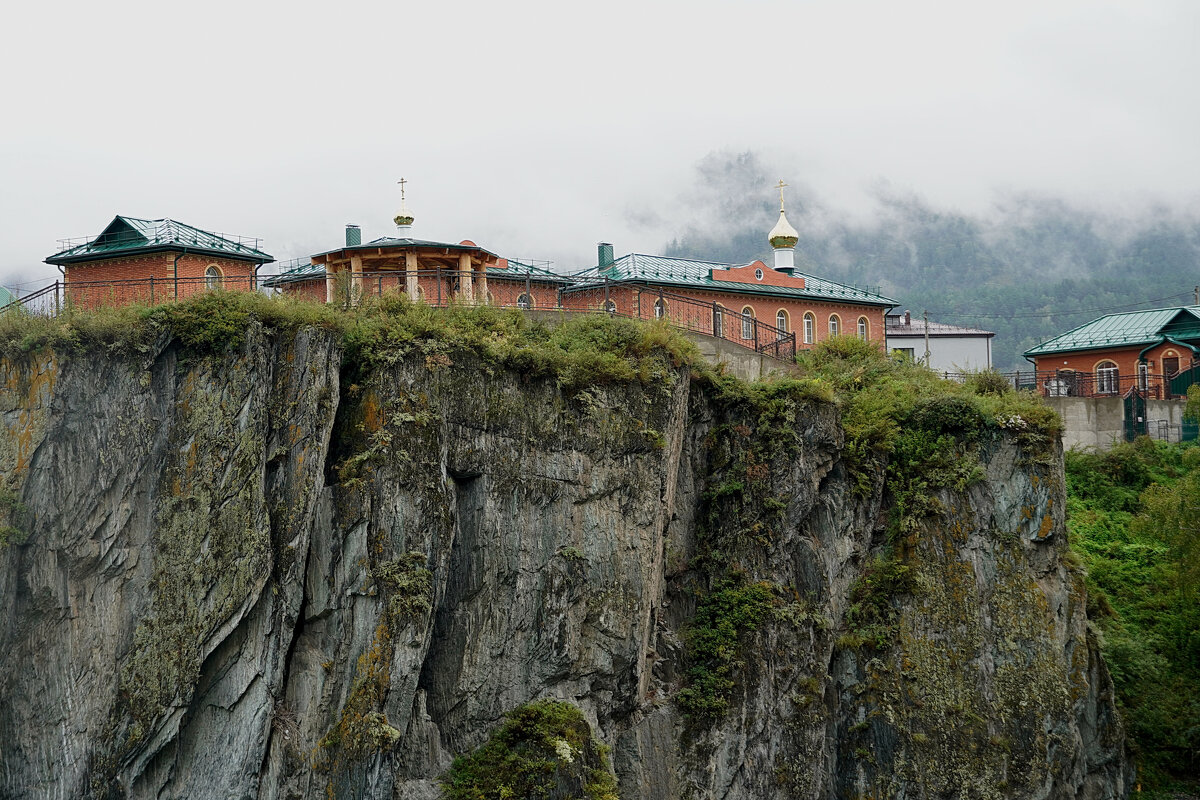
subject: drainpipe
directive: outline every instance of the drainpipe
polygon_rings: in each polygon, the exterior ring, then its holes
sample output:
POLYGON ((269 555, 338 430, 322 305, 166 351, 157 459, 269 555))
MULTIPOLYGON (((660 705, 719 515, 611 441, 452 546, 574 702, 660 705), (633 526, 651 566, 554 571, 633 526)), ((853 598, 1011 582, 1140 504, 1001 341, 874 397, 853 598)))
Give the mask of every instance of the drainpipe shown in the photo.
POLYGON ((186 254, 186 248, 183 248, 176 256, 174 259, 173 270, 174 294, 173 300, 178 301, 178 262, 182 255, 186 254))

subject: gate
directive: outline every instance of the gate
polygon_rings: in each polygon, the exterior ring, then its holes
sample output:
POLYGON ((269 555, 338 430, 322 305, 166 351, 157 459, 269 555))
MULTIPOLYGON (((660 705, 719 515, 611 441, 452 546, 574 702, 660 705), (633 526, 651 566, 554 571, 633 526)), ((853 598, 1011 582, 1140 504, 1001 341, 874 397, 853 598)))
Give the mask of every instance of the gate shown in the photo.
POLYGON ((1124 429, 1126 441, 1133 441, 1138 435, 1148 435, 1148 425, 1146 417, 1147 411, 1145 394, 1135 387, 1129 393, 1124 399, 1124 429))

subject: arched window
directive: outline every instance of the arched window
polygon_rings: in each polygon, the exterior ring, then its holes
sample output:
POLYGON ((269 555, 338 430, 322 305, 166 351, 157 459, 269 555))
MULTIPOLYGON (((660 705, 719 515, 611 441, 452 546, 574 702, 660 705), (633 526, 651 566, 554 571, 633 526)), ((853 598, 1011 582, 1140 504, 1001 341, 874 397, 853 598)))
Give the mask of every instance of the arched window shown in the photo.
POLYGON ((857 335, 861 340, 866 341, 869 339, 869 323, 866 317, 859 317, 857 324, 857 335))
POLYGON ((837 336, 840 332, 840 317, 836 314, 834 314, 829 317, 829 332, 830 336, 837 336))
MULTIPOLYGON (((610 299, 605 302, 604 308, 605 312, 611 314, 616 312, 616 306, 615 302, 610 299)), ((656 310, 656 318, 657 316, 657 308, 656 310)))
POLYGON ((665 317, 667 312, 667 304, 663 298, 659 298, 655 301, 654 308, 654 315, 655 319, 661 319, 665 317))
POLYGON ((713 307, 713 335, 719 338, 724 338, 724 308, 720 303, 715 303, 713 307))
POLYGON ((781 332, 785 333, 789 331, 789 317, 788 312, 784 309, 778 309, 776 317, 776 326, 781 332))
POLYGON ((221 289, 223 276, 221 270, 215 265, 210 265, 206 268, 205 275, 205 288, 209 290, 221 289))
POLYGON ((754 336, 753 324, 754 312, 751 306, 746 306, 742 309, 742 313, 741 335, 743 339, 752 339, 754 336))
POLYGON ((810 344, 814 343, 815 337, 815 316, 810 312, 804 315, 803 324, 803 343, 810 344))
POLYGON ((1102 394, 1116 394, 1119 390, 1119 371, 1117 366, 1113 361, 1106 360, 1098 363, 1095 368, 1096 384, 1096 392, 1102 394))
POLYGON ((522 309, 528 309, 533 306, 532 299, 528 293, 522 293, 517 300, 517 306, 522 309))

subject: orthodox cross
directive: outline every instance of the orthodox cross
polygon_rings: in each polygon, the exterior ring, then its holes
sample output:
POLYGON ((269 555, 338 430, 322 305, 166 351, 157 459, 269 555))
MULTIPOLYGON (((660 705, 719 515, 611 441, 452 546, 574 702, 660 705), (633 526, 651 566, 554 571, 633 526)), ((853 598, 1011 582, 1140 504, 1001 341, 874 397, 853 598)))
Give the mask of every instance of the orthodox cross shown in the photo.
POLYGON ((402 178, 396 183, 400 184, 401 192, 402 206, 405 201, 405 185, 408 181, 404 178, 402 178))
POLYGON ((784 200, 783 189, 788 186, 781 178, 776 188, 778 188, 780 196, 780 200, 781 212, 785 211, 784 210, 784 200))

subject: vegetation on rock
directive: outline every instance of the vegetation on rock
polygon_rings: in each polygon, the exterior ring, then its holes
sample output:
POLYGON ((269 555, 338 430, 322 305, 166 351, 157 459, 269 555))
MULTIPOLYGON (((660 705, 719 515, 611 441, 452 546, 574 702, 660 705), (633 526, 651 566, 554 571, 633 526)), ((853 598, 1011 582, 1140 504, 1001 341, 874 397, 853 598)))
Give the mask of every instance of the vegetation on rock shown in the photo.
POLYGON ((1200 574, 1200 448, 1190 444, 1173 445, 1142 438, 1104 452, 1067 452, 1068 522, 1071 541, 1087 569, 1089 616, 1102 633, 1102 648, 1115 685, 1129 740, 1141 767, 1142 781, 1147 788, 1170 788, 1180 782, 1195 786, 1200 779, 1200 611, 1196 587, 1200 574))
POLYGON ((507 714, 505 720, 477 750, 457 757, 441 779, 445 800, 492 800, 496 798, 528 799, 578 797, 582 800, 618 800, 616 781, 608 767, 608 748, 596 740, 581 711, 569 702, 544 700, 521 706, 507 714))

